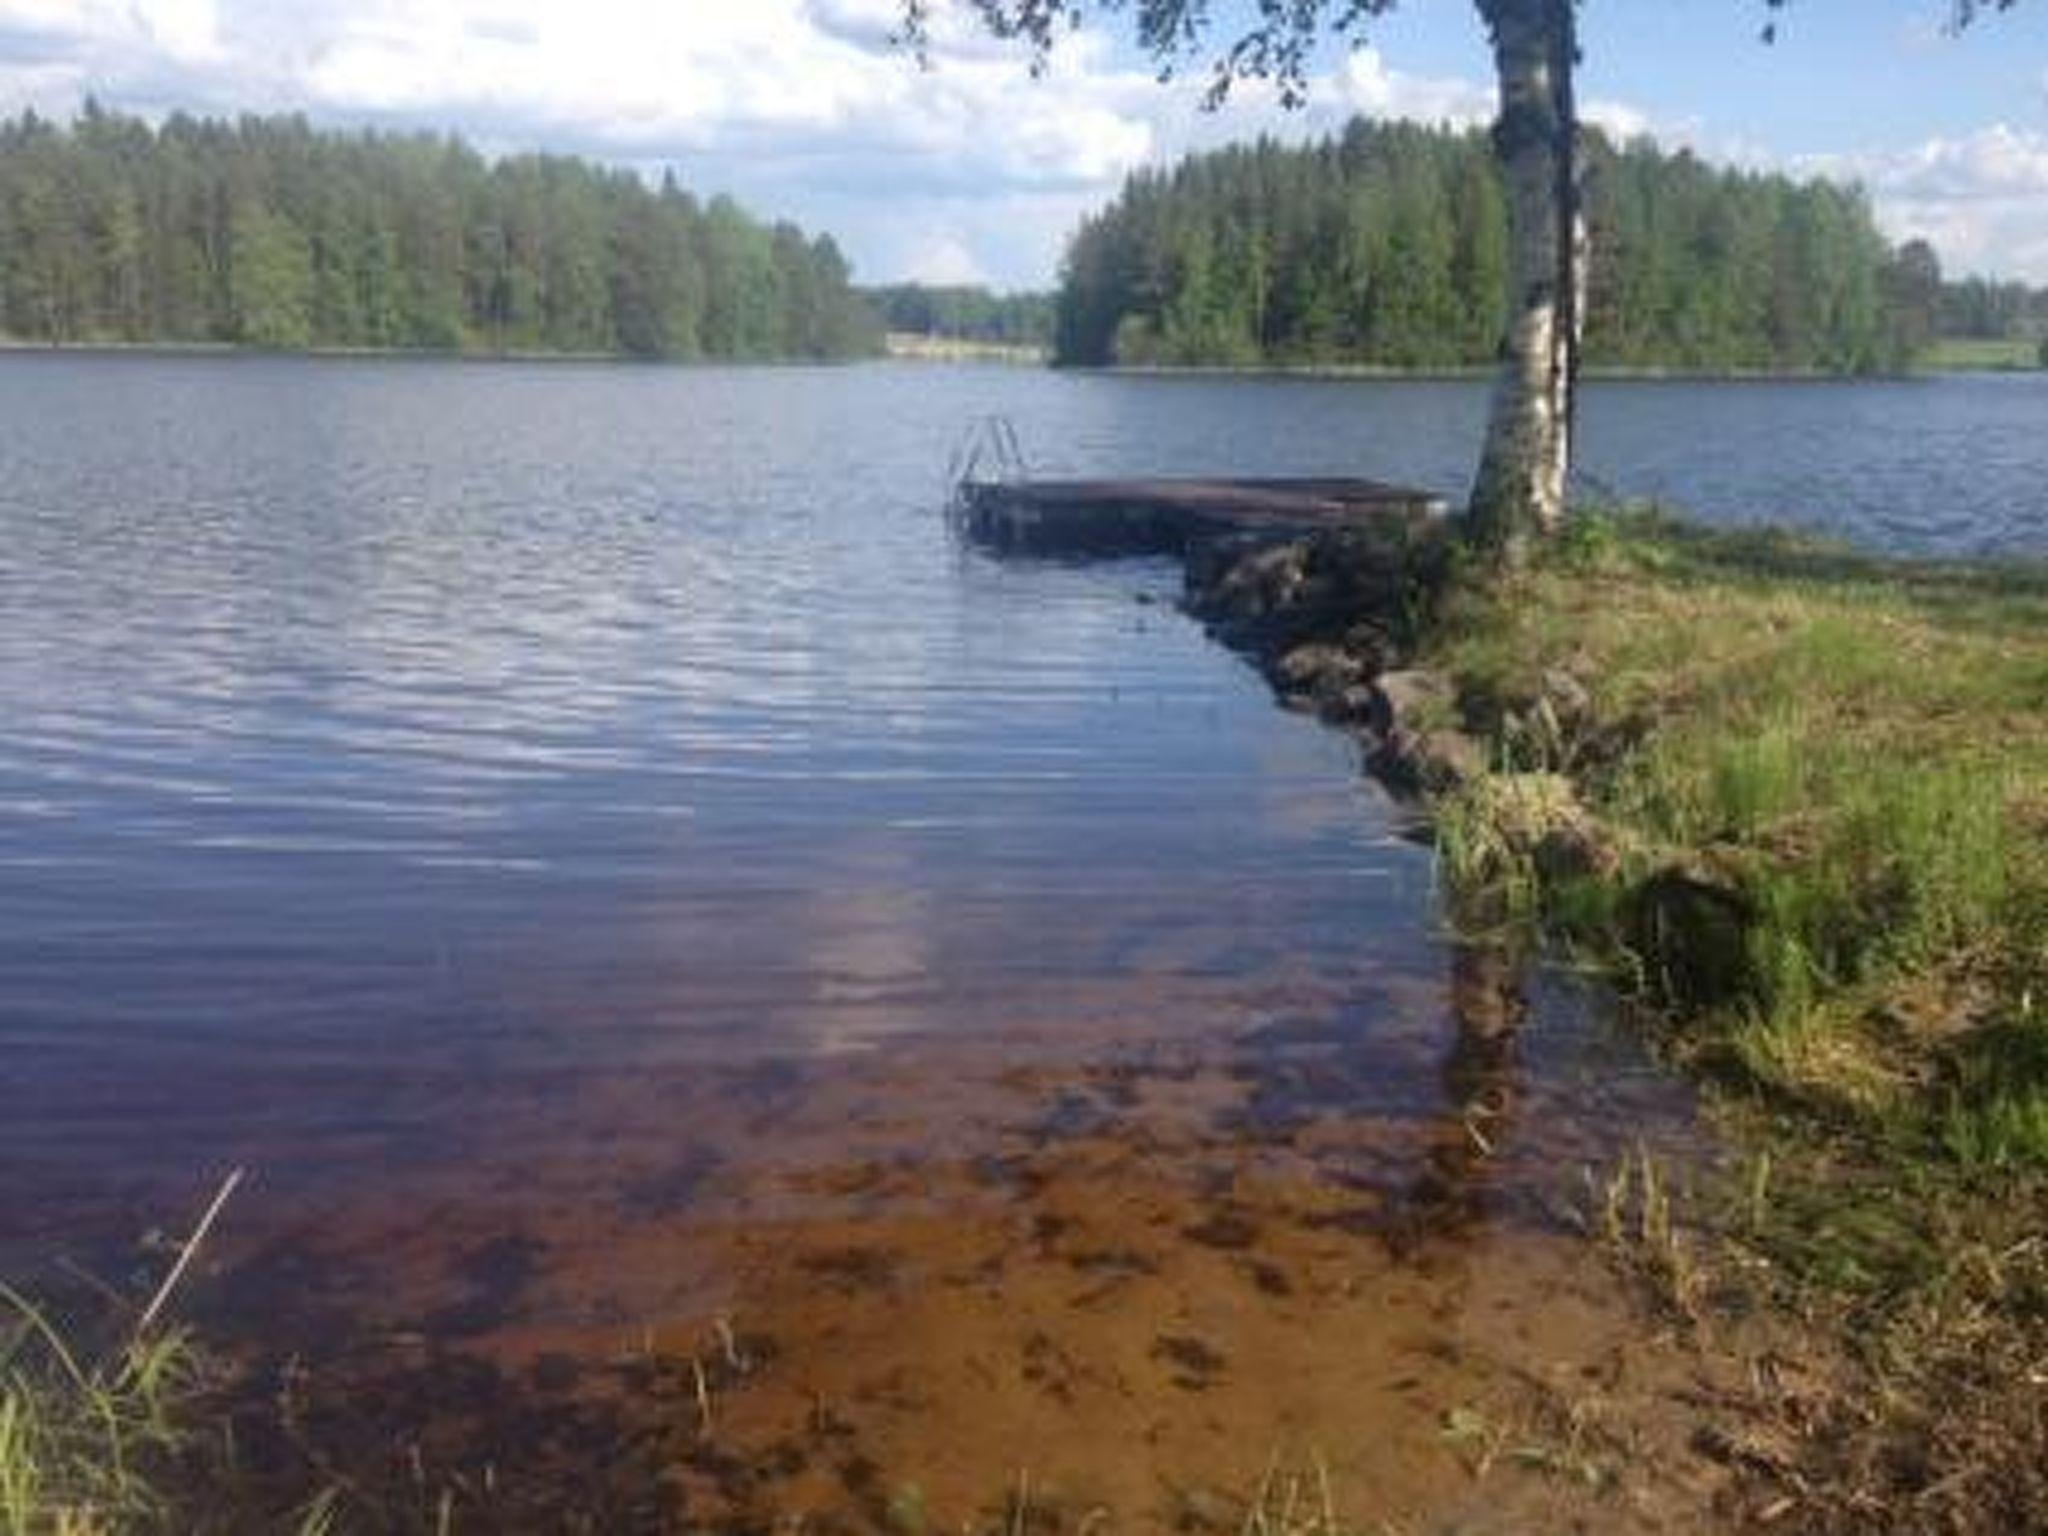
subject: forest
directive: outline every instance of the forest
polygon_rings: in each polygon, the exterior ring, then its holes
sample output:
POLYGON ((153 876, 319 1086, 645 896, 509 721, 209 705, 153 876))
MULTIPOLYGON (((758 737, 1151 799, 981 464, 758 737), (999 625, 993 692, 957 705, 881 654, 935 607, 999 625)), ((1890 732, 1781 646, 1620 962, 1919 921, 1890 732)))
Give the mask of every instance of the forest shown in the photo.
MULTIPOLYGON (((1412 368, 1478 366, 1494 359, 1503 323, 1508 213, 1486 133, 1355 120, 1338 135, 1298 148, 1267 139, 1193 156, 1170 169, 1136 173, 1110 207, 1085 222, 1068 247, 1056 318, 1055 357, 1068 365, 1352 364, 1412 368)), ((1894 250, 1877 229, 1863 193, 1837 184, 1725 169, 1641 141, 1620 145, 1590 134, 1585 196, 1593 250, 1585 356, 1604 367, 1862 373, 1906 366, 1943 321, 1940 266, 1924 243, 1894 250)))
POLYGON ((1031 291, 1001 294, 979 285, 938 285, 899 283, 862 290, 891 332, 1016 347, 1049 347, 1052 341, 1055 301, 1052 293, 1031 291))
MULTIPOLYGON (((1052 350, 1065 364, 1481 366, 1494 358, 1503 317, 1507 211, 1485 134, 1356 120, 1337 136, 1300 147, 1265 138, 1139 173, 1071 239, 1058 295, 899 284, 856 290, 832 238, 753 218, 734 202, 564 155, 527 154, 492 160, 451 135, 322 132, 296 116, 212 121, 176 113, 159 125, 89 105, 68 127, 28 114, 0 123, 0 338, 26 344, 220 344, 265 348, 410 349, 750 360, 859 357, 878 353, 883 330, 1052 350)), ((1948 283, 1924 243, 1889 247, 1856 189, 1708 166, 1689 154, 1591 136, 1587 200, 1595 252, 1586 355, 1596 366, 1859 373, 1905 367, 1938 337, 2035 342, 2048 335, 2048 292, 1980 278, 1948 283)))
POLYGON ((2048 288, 2033 288, 2023 282, 1974 276, 1962 281, 1943 284, 1939 331, 1946 337, 1977 340, 2025 340, 2048 339, 2048 288))
POLYGON ((27 114, 0 124, 0 331, 18 343, 213 343, 284 349, 319 347, 619 354, 649 358, 820 359, 868 355, 879 349, 879 323, 849 285, 848 265, 830 238, 756 220, 725 196, 701 202, 668 177, 655 189, 635 174, 553 154, 489 160, 456 137, 318 132, 299 116, 210 120, 175 114, 159 126, 92 106, 67 127, 27 114))

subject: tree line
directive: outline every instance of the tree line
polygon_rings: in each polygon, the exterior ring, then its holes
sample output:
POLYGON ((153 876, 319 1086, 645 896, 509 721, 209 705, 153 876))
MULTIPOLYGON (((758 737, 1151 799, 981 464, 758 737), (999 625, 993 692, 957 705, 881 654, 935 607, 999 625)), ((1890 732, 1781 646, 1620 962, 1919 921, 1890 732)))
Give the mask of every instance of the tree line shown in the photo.
POLYGON ((667 176, 657 189, 635 174, 553 154, 489 160, 454 136, 322 132, 296 116, 211 120, 176 114, 159 126, 90 105, 68 126, 26 114, 0 124, 0 329, 16 340, 47 343, 229 343, 271 348, 340 347, 547 351, 731 359, 842 358, 878 350, 878 321, 850 287, 848 265, 830 238, 752 218, 727 196, 701 202, 667 176))
POLYGON ((1977 340, 2048 340, 2048 287, 2036 289, 2020 281, 2004 281, 1977 276, 1944 284, 1941 295, 1940 321, 1942 335, 1977 340))
MULTIPOLYGON (((1192 156, 1173 168, 1135 173, 1109 208, 1084 222, 1067 249, 1055 325, 1055 357, 1068 364, 1228 365, 1350 363, 1418 368, 1484 365, 1496 359, 1504 322, 1509 210, 1486 133, 1358 120, 1324 140, 1296 147, 1268 139, 1192 156)), ((1587 134, 1586 209, 1594 252, 1585 318, 1585 359, 1608 367, 1864 372, 1903 367, 1941 324, 1944 290, 1931 250, 1895 251, 1877 230, 1865 195, 1855 187, 1719 168, 1645 140, 1619 144, 1587 134)))
POLYGON ((862 290, 888 330, 928 337, 1019 347, 1049 347, 1052 341, 1055 301, 1051 292, 995 293, 983 286, 898 283, 862 290))

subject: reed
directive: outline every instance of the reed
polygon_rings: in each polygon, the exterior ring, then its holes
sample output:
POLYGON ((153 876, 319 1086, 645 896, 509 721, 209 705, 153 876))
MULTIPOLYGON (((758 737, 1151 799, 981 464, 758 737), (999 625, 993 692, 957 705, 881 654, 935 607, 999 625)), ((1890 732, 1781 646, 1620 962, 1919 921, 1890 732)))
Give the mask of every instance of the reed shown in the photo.
POLYGON ((90 1360, 41 1307, 10 1286, 0 1285, 0 1531, 6 1536, 104 1536, 161 1523, 169 1509, 159 1478, 182 1446, 181 1409, 197 1379, 197 1356, 188 1334, 174 1329, 135 1334, 102 1359, 90 1360))
POLYGON ((0 1536, 107 1536, 166 1527, 174 1511, 166 1481, 188 1440, 187 1410, 203 1379, 201 1354, 187 1330, 162 1325, 169 1306, 244 1174, 236 1168, 223 1180, 171 1267, 134 1320, 116 1328, 110 1341, 95 1349, 83 1330, 66 1330, 44 1306, 9 1284, 0 1283, 0 1536))

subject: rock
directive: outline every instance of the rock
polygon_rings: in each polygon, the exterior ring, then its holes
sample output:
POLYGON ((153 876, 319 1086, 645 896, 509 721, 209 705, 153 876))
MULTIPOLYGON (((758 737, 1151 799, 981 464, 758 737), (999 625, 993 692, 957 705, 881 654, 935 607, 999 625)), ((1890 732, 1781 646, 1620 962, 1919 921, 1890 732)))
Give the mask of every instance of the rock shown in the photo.
POLYGON ((1486 749, 1476 738, 1456 729, 1445 728, 1423 733, 1413 749, 1421 765, 1423 783, 1431 790, 1440 790, 1458 785, 1486 772, 1488 766, 1486 749))
POLYGON ((1486 753, 1479 742, 1465 733, 1447 728, 1421 732, 1397 725, 1379 737, 1379 743, 1368 758, 1368 766, 1378 775, 1399 787, 1442 793, 1486 772, 1486 753))
POLYGON ((1561 724, 1572 726, 1585 722, 1592 713, 1592 698, 1585 685, 1570 673, 1561 669, 1551 668, 1544 671, 1541 680, 1541 697, 1561 724))
POLYGON ((1306 578, 1306 547, 1298 542, 1249 546, 1237 541, 1219 541, 1188 565, 1190 611, 1228 630, 1244 629, 1268 618, 1296 601, 1306 578))
POLYGON ((1199 538, 1190 544, 1184 555, 1184 582, 1191 606, 1198 603, 1220 585, 1231 569, 1247 555, 1263 547, 1269 547, 1272 541, 1245 534, 1229 534, 1199 538))
POLYGON ((1503 1075, 1509 1063, 1496 1047, 1513 1036, 1527 1016, 1525 962, 1506 947, 1498 943, 1464 942, 1452 947, 1451 998, 1459 1035, 1445 1075, 1455 1080, 1460 1098, 1478 1098, 1504 1088, 1503 1075))
POLYGON ((1376 694, 1371 684, 1355 683, 1321 699, 1320 711, 1324 718, 1336 723, 1353 724, 1369 722, 1373 711, 1376 694))
POLYGON ((1368 620, 1355 623, 1345 630, 1340 642, 1344 650, 1358 659, 1365 675, 1372 676, 1391 669, 1396 648, 1386 628, 1377 622, 1368 620))
POLYGON ((1426 728, 1425 716, 1448 716, 1453 693, 1447 681, 1437 674, 1419 669, 1407 669, 1382 673, 1373 684, 1375 693, 1370 721, 1377 734, 1390 738, 1398 731, 1417 732, 1426 728))
POLYGON ((1186 549, 1186 608, 1225 643, 1258 657, 1284 702, 1348 727, 1362 740, 1372 768, 1397 784, 1437 790, 1461 782, 1486 768, 1487 751, 1459 729, 1456 693, 1443 679, 1424 671, 1386 671, 1399 653, 1401 639, 1430 604, 1449 561, 1450 540, 1440 518, 1388 519, 1291 538, 1236 533, 1201 539, 1186 549))
POLYGON ((1283 607, 1295 599, 1307 577, 1305 548, 1297 544, 1285 544, 1257 550, 1241 559, 1226 576, 1222 592, 1234 611, 1250 616, 1263 616, 1283 607))
POLYGON ((1540 875, 1547 881, 1589 876, 1610 878, 1620 870, 1621 857, 1597 822, 1582 811, 1548 830, 1535 842, 1532 859, 1540 875))
POLYGON ((1643 957, 1653 983, 1662 988, 1671 1001, 1709 1006, 1733 1000, 1750 986, 1748 935, 1757 917, 1753 903, 1732 876, 1699 858, 1667 866, 1644 881, 1630 897, 1628 919, 1631 946, 1643 957))
POLYGON ((1186 607, 1230 645, 1272 658, 1307 643, 1330 645, 1357 658, 1361 677, 1383 669, 1394 651, 1393 636, 1406 630, 1436 585, 1445 563, 1445 537, 1435 518, 1417 521, 1394 518, 1291 538, 1231 534, 1201 539, 1186 550, 1186 607))
POLYGON ((1332 697, 1360 681, 1365 672, 1364 663, 1339 647, 1323 643, 1310 643, 1294 647, 1281 656, 1273 668, 1275 681, 1283 690, 1332 697))

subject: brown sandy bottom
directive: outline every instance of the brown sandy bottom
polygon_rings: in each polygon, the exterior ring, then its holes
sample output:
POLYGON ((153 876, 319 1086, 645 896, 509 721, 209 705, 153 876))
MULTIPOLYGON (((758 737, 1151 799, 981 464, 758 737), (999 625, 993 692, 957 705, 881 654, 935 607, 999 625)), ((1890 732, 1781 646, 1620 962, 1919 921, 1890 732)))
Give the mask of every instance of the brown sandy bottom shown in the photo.
POLYGON ((1388 991, 1360 1018, 1270 1018, 1227 1039, 1079 1044, 1069 1035, 938 1042, 804 1065, 602 1075, 493 1107, 490 1117, 548 1155, 475 1159, 326 1206, 225 1256, 211 1319, 252 1341, 234 1419, 246 1501, 278 1508, 316 1486, 338 1490, 341 1531, 1315 1531, 1326 1502, 1349 1531, 1691 1530, 1712 1526, 1725 1472, 1689 1450, 1716 1390, 1707 1362, 1608 1267, 1580 1230, 1588 1170, 1609 1168, 1640 1136, 1699 1152, 1683 1094, 1597 1030, 1574 993, 1541 1002, 1521 1035, 1498 1036, 1485 968, 1466 956, 1451 986, 1388 991))

